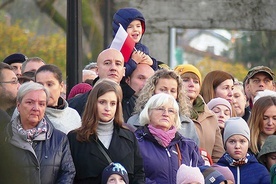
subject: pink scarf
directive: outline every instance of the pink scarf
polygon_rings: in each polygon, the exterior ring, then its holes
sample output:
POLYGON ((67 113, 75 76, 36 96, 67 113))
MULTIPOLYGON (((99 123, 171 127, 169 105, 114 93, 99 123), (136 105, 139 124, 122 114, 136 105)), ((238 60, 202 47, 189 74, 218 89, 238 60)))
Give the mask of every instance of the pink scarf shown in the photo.
POLYGON ((169 130, 168 131, 164 131, 160 129, 156 128, 151 125, 148 125, 149 130, 150 132, 158 142, 161 146, 166 147, 167 147, 173 138, 175 137, 176 129, 177 128, 173 127, 169 130))

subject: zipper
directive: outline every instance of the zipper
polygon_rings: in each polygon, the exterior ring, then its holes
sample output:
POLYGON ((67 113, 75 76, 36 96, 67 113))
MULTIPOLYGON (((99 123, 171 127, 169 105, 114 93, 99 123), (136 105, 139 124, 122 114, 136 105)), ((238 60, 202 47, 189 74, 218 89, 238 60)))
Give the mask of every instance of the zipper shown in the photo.
POLYGON ((171 155, 168 149, 166 147, 165 149, 169 157, 171 157, 171 155))

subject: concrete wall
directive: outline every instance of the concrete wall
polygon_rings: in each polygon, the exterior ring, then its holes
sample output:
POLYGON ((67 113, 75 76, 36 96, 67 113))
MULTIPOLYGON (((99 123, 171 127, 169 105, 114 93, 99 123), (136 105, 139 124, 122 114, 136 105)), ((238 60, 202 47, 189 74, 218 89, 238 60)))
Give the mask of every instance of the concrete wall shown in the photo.
POLYGON ((276 0, 129 0, 129 6, 138 8, 143 14, 146 20, 146 33, 143 38, 142 42, 149 47, 151 55, 157 59, 167 63, 169 56, 169 31, 171 27, 194 28, 216 28, 235 29, 258 30, 276 30, 276 0))

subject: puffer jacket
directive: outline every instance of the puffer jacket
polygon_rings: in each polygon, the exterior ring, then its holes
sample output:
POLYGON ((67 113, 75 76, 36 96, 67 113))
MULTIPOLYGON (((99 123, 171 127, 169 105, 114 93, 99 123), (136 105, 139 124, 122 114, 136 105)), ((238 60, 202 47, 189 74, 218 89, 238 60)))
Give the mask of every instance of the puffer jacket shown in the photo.
POLYGON ((249 153, 248 154, 247 158, 249 159, 248 160, 246 164, 239 166, 231 166, 227 160, 225 158, 226 152, 219 160, 217 163, 218 165, 225 166, 229 167, 229 168, 233 174, 235 179, 235 183, 238 184, 270 184, 270 177, 269 173, 265 167, 257 161, 256 157, 253 154, 249 153))
POLYGON ((174 139, 171 142, 166 148, 160 145, 157 141, 149 131, 147 125, 146 126, 138 128, 135 132, 143 159, 146 178, 146 183, 151 183, 152 184, 156 183, 161 184, 171 184, 176 183, 176 174, 179 167, 179 161, 177 147, 176 145, 178 144, 180 153, 182 158, 181 163, 186 165, 196 167, 204 165, 204 161, 200 155, 199 150, 196 144, 193 140, 186 138, 182 136, 177 132, 174 139))
MULTIPOLYGON (((183 136, 187 138, 189 138, 193 140, 198 146, 199 144, 199 138, 197 134, 195 125, 191 119, 185 116, 180 116, 181 126, 179 130, 178 128, 178 132, 183 136)), ((141 126, 141 124, 139 122, 139 114, 134 114, 128 119, 127 124, 135 130, 138 129, 136 128, 141 126)))
POLYGON ((38 136, 34 139, 32 143, 27 142, 20 137, 16 128, 16 125, 19 120, 19 115, 7 126, 7 135, 6 139, 10 144, 9 148, 13 157, 18 164, 17 165, 24 171, 22 179, 22 183, 35 184, 46 184, 61 183, 68 184, 72 183, 75 176, 75 167, 72 158, 68 140, 67 136, 62 132, 54 128, 52 124, 48 121, 48 130, 46 134, 42 134, 38 136))

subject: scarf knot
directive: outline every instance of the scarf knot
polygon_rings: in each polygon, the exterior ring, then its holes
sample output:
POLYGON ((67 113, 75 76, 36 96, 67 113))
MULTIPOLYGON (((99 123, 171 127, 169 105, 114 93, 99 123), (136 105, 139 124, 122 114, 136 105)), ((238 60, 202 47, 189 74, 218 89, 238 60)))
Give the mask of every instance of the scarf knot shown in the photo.
POLYGON ((226 159, 230 166, 241 166, 247 163, 248 161, 248 157, 251 156, 247 153, 246 157, 242 158, 241 158, 238 160, 233 159, 227 152, 224 156, 225 160, 226 159))
POLYGON ((43 118, 38 124, 37 126, 31 129, 29 129, 25 130, 22 125, 21 122, 18 122, 16 127, 20 136, 25 140, 29 142, 32 142, 34 139, 35 138, 39 135, 43 133, 46 133, 48 129, 47 126, 47 121, 43 118))
POLYGON ((171 140, 175 137, 176 132, 176 128, 174 127, 173 127, 169 130, 168 131, 164 131, 160 129, 156 128, 151 125, 148 126, 150 132, 161 146, 166 147, 170 144, 171 140))

